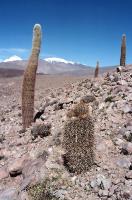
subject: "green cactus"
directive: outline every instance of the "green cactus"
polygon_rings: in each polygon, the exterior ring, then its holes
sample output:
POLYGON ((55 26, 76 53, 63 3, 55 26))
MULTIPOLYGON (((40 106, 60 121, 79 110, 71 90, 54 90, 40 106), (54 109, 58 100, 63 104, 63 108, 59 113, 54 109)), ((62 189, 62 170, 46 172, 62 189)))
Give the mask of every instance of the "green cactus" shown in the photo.
POLYGON ((23 129, 24 129, 30 126, 33 121, 34 109, 34 93, 35 87, 36 73, 38 65, 38 61, 39 57, 41 42, 41 26, 38 24, 37 23, 34 27, 33 32, 33 37, 32 50, 31 55, 28 62, 28 65, 24 73, 23 83, 22 88, 22 117, 23 129))
POLYGON ((64 160, 64 164, 68 169, 70 172, 79 174, 82 172, 88 171, 90 169, 94 162, 94 127, 92 119, 89 113, 89 109, 88 105, 81 101, 80 103, 76 105, 74 109, 69 112, 67 116, 69 117, 69 118, 64 127, 63 148, 64 146, 65 151, 64 160))
POLYGON ((99 61, 97 61, 97 65, 96 65, 94 77, 97 78, 99 74, 99 61))
POLYGON ((125 66, 126 64, 126 36, 124 33, 122 36, 121 52, 120 61, 120 66, 125 66))

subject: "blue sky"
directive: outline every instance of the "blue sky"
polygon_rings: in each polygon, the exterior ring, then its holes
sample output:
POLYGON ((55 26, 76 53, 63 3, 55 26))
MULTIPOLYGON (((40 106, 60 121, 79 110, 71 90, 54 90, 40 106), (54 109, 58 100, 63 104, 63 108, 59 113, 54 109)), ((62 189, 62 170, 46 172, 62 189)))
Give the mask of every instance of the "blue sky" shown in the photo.
POLYGON ((127 63, 132 63, 132 27, 131 23, 132 15, 132 0, 0 0, 0 24, 1 28, 0 33, 0 59, 4 59, 10 56, 15 55, 19 56, 25 59, 29 56, 31 47, 32 37, 32 29, 35 23, 40 23, 42 26, 43 34, 41 54, 40 58, 51 57, 58 57, 78 62, 89 65, 95 66, 98 59, 102 66, 119 64, 121 37, 123 33, 126 33, 127 41, 127 63))

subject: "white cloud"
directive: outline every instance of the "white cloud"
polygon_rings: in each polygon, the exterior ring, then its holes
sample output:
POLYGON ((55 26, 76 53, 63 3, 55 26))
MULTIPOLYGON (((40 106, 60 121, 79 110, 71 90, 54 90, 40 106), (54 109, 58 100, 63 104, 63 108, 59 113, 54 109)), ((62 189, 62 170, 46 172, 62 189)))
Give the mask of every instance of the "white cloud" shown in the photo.
POLYGON ((28 49, 22 48, 0 48, 0 53, 7 53, 5 52, 9 53, 13 53, 14 52, 19 53, 23 53, 28 52, 28 49))

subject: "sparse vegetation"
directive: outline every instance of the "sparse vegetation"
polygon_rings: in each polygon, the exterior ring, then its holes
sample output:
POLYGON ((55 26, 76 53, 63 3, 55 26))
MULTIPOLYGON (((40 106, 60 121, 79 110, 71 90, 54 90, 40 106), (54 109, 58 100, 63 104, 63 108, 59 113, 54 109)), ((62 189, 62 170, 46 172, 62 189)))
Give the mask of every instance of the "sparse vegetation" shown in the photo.
POLYGON ((45 182, 39 183, 37 184, 32 186, 27 189, 28 191, 28 193, 31 198, 31 200, 57 200, 59 199, 49 193, 47 190, 47 188, 49 184, 48 180, 43 181, 45 182))
POLYGON ((34 139, 38 137, 38 136, 43 137, 45 137, 51 134, 51 124, 36 124, 38 125, 34 125, 31 130, 31 133, 34 138, 34 139))

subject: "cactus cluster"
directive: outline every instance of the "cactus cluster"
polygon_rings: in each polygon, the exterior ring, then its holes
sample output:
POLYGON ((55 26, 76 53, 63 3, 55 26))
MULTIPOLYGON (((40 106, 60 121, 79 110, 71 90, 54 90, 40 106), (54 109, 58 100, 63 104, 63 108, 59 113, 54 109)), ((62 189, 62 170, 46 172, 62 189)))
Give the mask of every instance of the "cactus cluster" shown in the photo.
POLYGON ((97 61, 97 65, 96 65, 94 77, 97 78, 99 74, 99 61, 97 61))
POLYGON ((33 121, 34 109, 34 93, 35 87, 36 73, 38 65, 38 60, 40 51, 41 41, 41 26, 38 24, 37 23, 34 27, 33 32, 33 39, 32 50, 31 55, 28 62, 28 65, 24 73, 23 83, 22 88, 22 119, 23 129, 24 129, 30 126, 33 121))
POLYGON ((67 167, 70 172, 79 174, 82 172, 88 171, 90 169, 94 162, 94 128, 93 121, 89 113, 89 109, 88 104, 87 104, 82 101, 74 107, 71 111, 69 111, 67 115, 68 119, 64 127, 63 144, 64 150, 65 148, 64 163, 66 167, 67 167))
POLYGON ((126 64, 126 36, 124 33, 122 36, 121 52, 120 61, 120 66, 125 66, 126 64))

